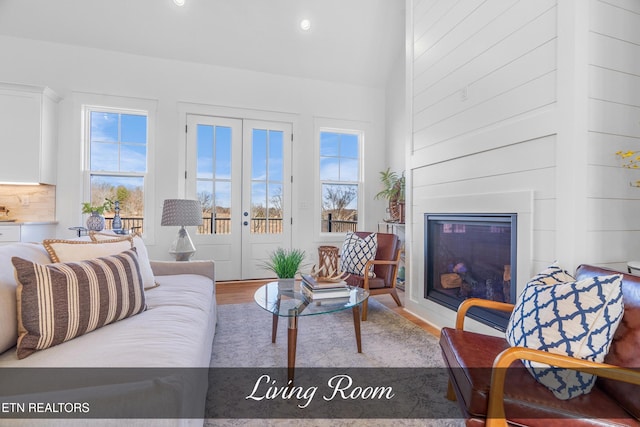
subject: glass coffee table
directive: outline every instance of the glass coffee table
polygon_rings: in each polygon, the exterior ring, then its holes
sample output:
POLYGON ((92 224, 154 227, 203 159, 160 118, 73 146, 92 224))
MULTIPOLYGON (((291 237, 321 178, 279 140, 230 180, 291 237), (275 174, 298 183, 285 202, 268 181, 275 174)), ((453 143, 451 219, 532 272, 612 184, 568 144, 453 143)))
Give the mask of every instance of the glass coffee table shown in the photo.
POLYGON ((369 292, 361 288, 355 287, 349 287, 349 296, 342 298, 330 298, 315 300, 307 298, 301 291, 301 282, 283 280, 271 282, 262 286, 255 292, 254 299, 259 306, 272 314, 272 342, 275 344, 279 317, 288 317, 288 379, 293 381, 294 375, 297 340, 298 318, 304 316, 327 314, 349 309, 352 309, 358 354, 362 352, 361 343, 360 320, 360 306, 369 296, 369 292))

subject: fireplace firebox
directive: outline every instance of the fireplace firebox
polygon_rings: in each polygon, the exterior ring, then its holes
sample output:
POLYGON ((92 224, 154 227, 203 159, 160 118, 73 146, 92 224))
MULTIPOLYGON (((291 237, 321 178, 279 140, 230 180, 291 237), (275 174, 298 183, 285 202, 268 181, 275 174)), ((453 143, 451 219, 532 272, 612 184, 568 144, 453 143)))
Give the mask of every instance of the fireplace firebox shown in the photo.
MULTIPOLYGON (((425 298, 454 310, 466 298, 480 298, 503 302, 514 302, 516 297, 516 260, 517 214, 428 214, 424 215, 425 225, 425 298)), ((508 321, 508 313, 492 310, 473 308, 468 313, 470 317, 499 330, 504 330, 508 321)))

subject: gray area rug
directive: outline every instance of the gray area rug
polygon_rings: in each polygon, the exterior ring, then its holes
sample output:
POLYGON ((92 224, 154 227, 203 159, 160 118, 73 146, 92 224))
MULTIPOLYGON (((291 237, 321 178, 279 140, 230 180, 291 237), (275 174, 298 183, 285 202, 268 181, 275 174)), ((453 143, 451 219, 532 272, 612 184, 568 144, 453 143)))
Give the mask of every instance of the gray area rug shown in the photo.
MULTIPOLYGON (((295 368, 438 368, 444 366, 441 356, 437 338, 392 311, 372 298, 369 303, 368 321, 362 323, 362 353, 357 353, 352 314, 350 310, 329 314, 301 317, 298 323, 298 342, 295 368)), ((280 319, 276 343, 271 343, 271 314, 252 303, 219 306, 219 314, 211 362, 211 366, 217 368, 258 368, 287 367, 287 318, 280 319)), ((436 379, 429 384, 428 397, 424 399, 431 417, 419 419, 367 419, 359 415, 357 419, 252 419, 248 418, 226 419, 207 419, 204 426, 301 426, 461 426, 465 423, 459 418, 460 414, 457 404, 446 399, 446 376, 443 369, 433 369, 436 379)))

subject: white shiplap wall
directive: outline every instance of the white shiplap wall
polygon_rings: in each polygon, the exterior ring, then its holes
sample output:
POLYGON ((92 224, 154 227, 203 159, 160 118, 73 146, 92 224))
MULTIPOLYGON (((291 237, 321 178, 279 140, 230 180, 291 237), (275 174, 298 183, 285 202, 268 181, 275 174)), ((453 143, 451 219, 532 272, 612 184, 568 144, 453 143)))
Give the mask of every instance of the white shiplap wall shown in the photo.
POLYGON ((640 2, 629 0, 472 0, 453 2, 446 0, 408 0, 408 9, 408 99, 411 135, 407 168, 410 172, 411 282, 407 308, 439 326, 452 323, 453 317, 424 299, 423 243, 423 213, 455 207, 468 212, 503 210, 519 211, 527 226, 517 231, 525 246, 518 258, 518 289, 522 289, 527 277, 556 258, 570 270, 582 261, 620 267, 635 253, 640 260, 640 245, 631 242, 639 240, 640 216, 634 214, 640 207, 640 189, 628 187, 632 172, 618 167, 614 151, 637 147, 640 134, 640 2), (518 193, 520 202, 509 209, 509 198, 518 193), (610 237, 618 244, 615 250, 603 245, 610 237), (522 195, 530 194, 530 206, 522 206, 522 195))

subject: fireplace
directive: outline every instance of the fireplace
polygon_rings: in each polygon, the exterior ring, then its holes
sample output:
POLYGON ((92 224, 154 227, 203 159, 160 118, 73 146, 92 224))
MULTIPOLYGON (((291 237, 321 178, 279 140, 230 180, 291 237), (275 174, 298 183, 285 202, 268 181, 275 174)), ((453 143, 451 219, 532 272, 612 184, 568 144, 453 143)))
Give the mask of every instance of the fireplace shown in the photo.
MULTIPOLYGON (((502 302, 514 302, 516 297, 516 259, 517 214, 426 214, 424 215, 425 225, 425 298, 454 310, 466 298, 480 298, 502 302)), ((473 308, 468 313, 470 317, 499 330, 504 330, 508 321, 508 313, 478 308, 473 308)))

